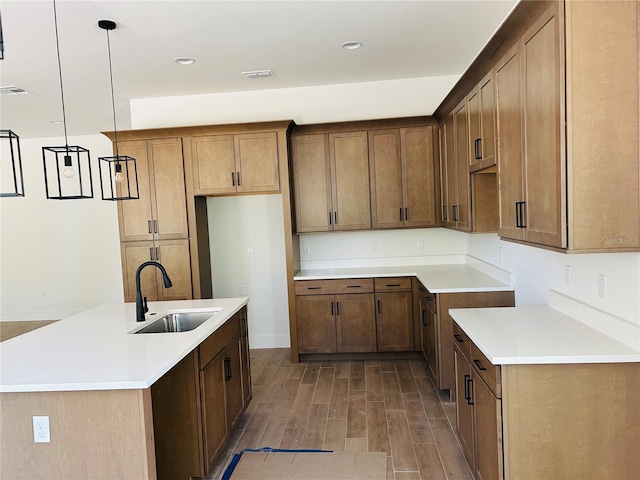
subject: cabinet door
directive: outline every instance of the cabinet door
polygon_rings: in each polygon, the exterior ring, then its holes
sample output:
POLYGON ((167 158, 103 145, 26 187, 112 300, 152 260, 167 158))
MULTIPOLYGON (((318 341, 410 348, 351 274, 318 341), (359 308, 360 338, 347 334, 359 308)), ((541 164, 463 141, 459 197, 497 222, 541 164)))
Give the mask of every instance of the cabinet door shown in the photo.
POLYGON ((497 399, 479 376, 472 370, 471 374, 473 384, 472 397, 474 405, 476 448, 476 455, 475 476, 477 480, 503 479, 503 462, 501 401, 497 399))
POLYGON ((234 135, 237 189, 238 193, 280 191, 279 178, 277 138, 276 132, 265 132, 267 133, 244 134, 234 135))
POLYGON ((331 169, 334 230, 359 230, 371 228, 371 210, 369 186, 369 169, 367 135, 366 131, 329 135, 331 169))
POLYGON ((399 129, 379 130, 370 131, 368 135, 369 147, 370 177, 371 206, 372 228, 403 228, 405 211, 403 205, 403 181, 401 155, 400 136, 399 129))
POLYGON ((444 134, 444 163, 446 167, 446 180, 445 184, 446 190, 446 200, 443 204, 443 210, 445 214, 444 222, 446 227, 454 228, 456 225, 455 218, 455 209, 454 207, 457 203, 457 174, 455 150, 454 117, 451 114, 445 122, 443 130, 444 134))
POLYGON ((328 231, 333 229, 333 209, 331 197, 331 180, 328 135, 322 134, 316 135, 292 136, 292 158, 293 184, 295 199, 296 233, 328 231))
POLYGON ((213 136, 197 136, 191 138, 194 178, 194 193, 201 195, 212 195, 236 192, 236 173, 233 135, 217 135, 213 136))
POLYGON ((228 425, 226 413, 224 364, 225 357, 224 352, 220 353, 200 371, 203 432, 206 473, 209 474, 209 468, 224 445, 228 430, 228 425))
POLYGON ((454 116, 455 128, 456 181, 457 185, 456 207, 455 212, 456 228, 465 231, 470 231, 471 227, 470 220, 470 190, 469 167, 468 130, 468 123, 466 102, 463 102, 457 110, 454 116))
POLYGON ((523 229, 518 227, 517 210, 517 205, 524 200, 523 193, 523 162, 522 155, 523 149, 521 76, 521 56, 517 45, 497 64, 495 72, 497 113, 498 175, 499 209, 499 228, 498 232, 500 237, 523 240, 523 229))
POLYGON ((404 227, 420 227, 435 226, 437 222, 436 217, 436 202, 434 156, 433 126, 416 128, 404 128, 400 131, 402 166, 403 202, 405 210, 404 227))
POLYGON ((496 158, 495 151, 496 147, 495 124, 495 93, 493 75, 493 68, 483 79, 480 83, 478 90, 479 94, 481 134, 479 148, 481 159, 481 168, 486 168, 496 164, 496 158))
POLYGON ((225 348, 224 370, 225 380, 226 411, 228 431, 232 431, 233 428, 243 407, 243 397, 241 357, 242 340, 239 333, 229 343, 225 348))
MULTIPOLYGON (((473 410, 473 401, 471 383, 471 366, 467 360, 456 347, 454 354, 456 390, 455 398, 457 423, 456 428, 461 447, 464 455, 472 471, 475 471, 475 450, 474 446, 475 436, 475 432, 473 410)), ((497 479, 502 477, 494 477, 497 479)))
POLYGON ((335 295, 336 302, 335 307, 336 318, 337 352, 375 352, 377 347, 376 342, 376 324, 374 302, 374 294, 351 294, 347 295, 335 295))
POLYGON ((118 143, 118 150, 120 155, 126 155, 135 158, 138 178, 139 200, 118 201, 119 230, 121 241, 153 240, 150 175, 146 141, 141 141, 124 141, 118 143))
POLYGON ((165 289, 160 271, 152 267, 148 267, 144 270, 149 270, 154 271, 157 279, 158 299, 163 301, 172 300, 181 300, 193 298, 189 248, 189 240, 167 240, 156 242, 155 251, 155 260, 161 263, 165 268, 172 282, 172 287, 165 289))
POLYGON ((414 347, 414 339, 411 292, 400 292, 398 293, 380 293, 375 295, 376 303, 376 313, 377 343, 379 352, 390 351, 413 351, 414 347))
POLYGON ((335 308, 333 295, 311 295, 309 296, 298 296, 296 300, 297 331, 298 353, 336 353, 336 325, 334 311, 335 308))
POLYGON ((480 95, 477 86, 467 97, 468 118, 469 138, 469 170, 472 172, 480 169, 482 157, 481 150, 482 133, 481 132, 481 123, 482 119, 481 112, 480 95))
MULTIPOLYGON (((125 302, 134 302, 136 299, 136 292, 135 273, 140 264, 155 258, 154 242, 149 241, 145 242, 121 242, 121 252, 124 284, 125 302)), ((148 267, 141 272, 140 279, 141 289, 143 296, 147 297, 148 301, 156 301, 159 299, 157 287, 156 270, 154 267, 148 267)))
POLYGON ((151 177, 153 220, 153 226, 154 236, 156 240, 184 238, 188 237, 184 167, 182 151, 182 143, 180 138, 151 140, 147 142, 148 155, 152 166, 150 171, 151 177))
POLYGON ((252 395, 251 382, 250 357, 249 346, 248 323, 248 319, 246 307, 241 312, 241 320, 240 324, 241 330, 241 359, 243 400, 243 404, 246 405, 249 401, 252 395))
POLYGON ((522 54, 524 78, 524 131, 526 196, 525 201, 525 240, 535 243, 558 247, 566 247, 565 156, 561 119, 565 119, 564 108, 564 57, 561 53, 564 35, 561 31, 562 25, 558 13, 558 5, 554 4, 524 35, 522 54))

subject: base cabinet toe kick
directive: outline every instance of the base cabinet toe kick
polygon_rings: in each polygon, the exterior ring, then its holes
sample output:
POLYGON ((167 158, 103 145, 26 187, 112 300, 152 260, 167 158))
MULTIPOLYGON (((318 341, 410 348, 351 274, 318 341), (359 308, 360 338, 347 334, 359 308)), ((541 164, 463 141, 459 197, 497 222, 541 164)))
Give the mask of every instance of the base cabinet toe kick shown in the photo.
POLYGON ((640 363, 537 364, 493 365, 454 321, 452 341, 454 348, 456 423, 457 434, 465 457, 476 479, 523 480, 591 479, 595 480, 639 478, 640 458, 638 451, 640 443, 640 363))

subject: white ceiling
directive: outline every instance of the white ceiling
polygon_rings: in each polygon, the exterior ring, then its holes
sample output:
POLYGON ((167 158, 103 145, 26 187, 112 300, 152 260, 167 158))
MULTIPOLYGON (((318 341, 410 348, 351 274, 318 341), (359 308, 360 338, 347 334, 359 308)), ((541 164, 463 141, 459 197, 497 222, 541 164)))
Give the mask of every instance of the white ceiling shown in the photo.
MULTIPOLYGON (((515 5, 518 0, 369 1, 202 1, 57 0, 58 26, 68 135, 84 135, 113 129, 108 69, 106 33, 97 26, 98 19, 114 20, 119 27, 110 33, 118 125, 118 130, 130 128, 128 99, 269 89, 461 74, 515 5), (276 77, 249 81, 240 72, 272 68, 276 77), (360 50, 344 51, 340 44, 354 40, 365 44, 360 50), (195 57, 196 63, 188 67, 175 64, 174 59, 182 56, 195 57)), ((0 62, 0 86, 14 85, 29 91, 31 96, 0 96, 0 127, 11 129, 24 138, 62 135, 62 125, 49 123, 62 118, 55 40, 52 0, 1 0, 0 6, 4 35, 5 59, 0 62)))

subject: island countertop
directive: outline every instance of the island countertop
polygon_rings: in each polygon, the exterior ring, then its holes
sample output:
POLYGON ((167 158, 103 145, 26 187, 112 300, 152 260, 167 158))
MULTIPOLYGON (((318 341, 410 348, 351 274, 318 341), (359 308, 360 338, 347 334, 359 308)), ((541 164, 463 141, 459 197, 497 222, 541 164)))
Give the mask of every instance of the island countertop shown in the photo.
POLYGON ((221 326, 248 302, 248 297, 234 298, 161 302, 150 302, 146 322, 135 322, 135 303, 107 304, 81 313, 0 343, 0 392, 76 391, 83 390, 142 389, 149 387, 221 326), (192 331, 175 333, 131 334, 161 317, 163 313, 175 310, 203 310, 213 308, 222 309, 192 331))
POLYGON ((416 276, 425 287, 432 293, 454 293, 496 291, 514 291, 513 286, 509 285, 466 264, 440 264, 436 265, 394 266, 325 269, 309 270, 301 270, 295 274, 294 280, 316 280, 350 278, 393 277, 398 276, 416 276))

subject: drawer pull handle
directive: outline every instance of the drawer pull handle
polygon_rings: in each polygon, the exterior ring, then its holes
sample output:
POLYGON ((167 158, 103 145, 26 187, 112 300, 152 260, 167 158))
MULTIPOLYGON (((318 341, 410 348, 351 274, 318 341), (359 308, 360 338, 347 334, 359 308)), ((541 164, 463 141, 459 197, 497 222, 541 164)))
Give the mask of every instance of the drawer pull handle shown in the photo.
POLYGON ((473 380, 470 375, 465 375, 465 391, 466 391, 468 395, 467 400, 468 405, 474 405, 473 399, 472 396, 473 380))
POLYGON ((360 288, 363 286, 359 285, 348 285, 347 288, 360 288))
POLYGON ((231 364, 231 360, 228 356, 224 359, 225 377, 225 381, 230 381, 232 377, 231 364))
POLYGON ((425 300, 429 302, 433 301, 433 297, 425 297, 425 300))
POLYGON ((487 370, 486 367, 483 367, 479 359, 474 359, 474 363, 478 368, 479 370, 483 371, 487 370))
POLYGON ((462 343, 464 343, 464 339, 458 334, 454 334, 454 338, 455 338, 457 342, 462 343))
POLYGON ((307 287, 308 290, 319 290, 323 287, 319 286, 316 286, 312 287, 307 287))
POLYGON ((386 287, 399 287, 402 285, 400 284, 386 284, 386 287))

